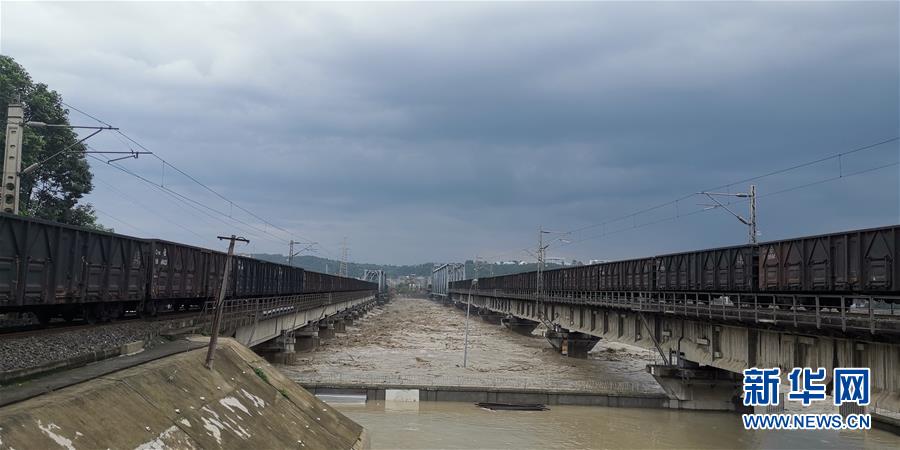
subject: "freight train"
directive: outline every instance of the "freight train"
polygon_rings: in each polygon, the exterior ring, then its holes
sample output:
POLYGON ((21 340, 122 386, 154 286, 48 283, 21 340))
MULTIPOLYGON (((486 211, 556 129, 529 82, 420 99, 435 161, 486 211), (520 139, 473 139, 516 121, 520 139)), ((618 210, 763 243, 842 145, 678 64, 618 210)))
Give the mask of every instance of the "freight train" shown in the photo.
MULTIPOLYGON (((820 295, 821 306, 838 306, 842 297, 847 304, 852 296, 874 296, 889 302, 900 302, 900 225, 896 225, 776 241, 654 256, 650 257, 549 270, 544 272, 544 292, 549 297, 576 297, 585 293, 609 291, 690 293, 757 294, 773 302, 796 296, 804 302, 814 301, 820 295)), ((508 293, 531 295, 536 293, 536 271, 518 274, 478 279, 478 290, 501 290, 508 293)), ((468 290, 472 280, 452 282, 451 289, 468 290)))
MULTIPOLYGON (((130 311, 153 316, 163 310, 196 308, 216 296, 222 284, 226 253, 157 239, 144 239, 20 216, 0 213, 0 313, 33 313, 42 323, 61 316, 68 321, 80 316, 91 322, 117 318, 130 311)), ((242 298, 350 291, 377 291, 377 284, 354 279, 325 274, 242 256, 234 256, 226 290, 226 297, 242 298)))

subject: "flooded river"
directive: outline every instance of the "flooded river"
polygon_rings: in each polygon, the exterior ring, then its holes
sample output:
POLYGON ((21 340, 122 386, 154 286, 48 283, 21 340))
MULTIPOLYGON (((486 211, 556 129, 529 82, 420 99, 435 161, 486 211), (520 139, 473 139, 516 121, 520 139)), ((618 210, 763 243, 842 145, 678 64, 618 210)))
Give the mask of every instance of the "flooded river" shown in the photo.
POLYGON ((299 353, 295 364, 279 366, 280 370, 298 382, 366 381, 370 379, 393 379, 400 377, 411 381, 403 384, 426 384, 522 387, 586 391, 614 391, 664 394, 662 390, 645 368, 655 354, 642 349, 602 341, 590 359, 568 358, 553 350, 547 340, 536 335, 529 337, 518 335, 500 326, 487 323, 473 315, 469 323, 468 356, 467 366, 463 367, 463 357, 466 317, 465 312, 424 299, 400 297, 374 310, 363 319, 347 327, 347 333, 323 341, 315 352, 299 353))
POLYGON ((800 449, 900 448, 900 437, 878 430, 865 432, 803 431, 744 431, 738 415, 730 414, 645 409, 555 406, 550 411, 490 411, 479 408, 470 403, 428 402, 415 403, 383 402, 370 402, 364 405, 335 405, 345 414, 368 429, 373 449, 442 449, 613 448, 769 448, 800 449))

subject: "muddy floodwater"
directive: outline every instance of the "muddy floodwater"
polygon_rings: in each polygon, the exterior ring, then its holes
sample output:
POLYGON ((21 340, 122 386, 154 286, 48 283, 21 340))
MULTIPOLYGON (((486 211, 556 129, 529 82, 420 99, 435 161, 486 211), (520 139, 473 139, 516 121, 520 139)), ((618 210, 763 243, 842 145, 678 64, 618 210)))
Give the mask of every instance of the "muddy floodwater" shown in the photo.
MULTIPOLYGON (((463 367, 465 312, 420 298, 399 298, 373 311, 333 339, 325 339, 316 351, 299 354, 295 364, 278 368, 300 383, 339 381, 347 383, 401 380, 407 384, 470 385, 585 390, 591 389, 636 392, 646 395, 662 395, 663 391, 644 368, 655 356, 639 348, 601 341, 587 360, 567 358, 554 351, 546 340, 538 335, 522 336, 474 317, 470 319, 468 365, 463 367)), ((372 402, 357 405, 335 404, 341 411, 368 429, 374 449, 433 448, 487 449, 562 448, 900 448, 900 437, 878 430, 865 432, 799 431, 745 431, 737 414, 648 409, 554 406, 548 412, 487 411, 465 402, 372 402)))
POLYGON ((467 367, 463 367, 463 355, 466 312, 424 299, 399 297, 376 309, 347 329, 347 333, 323 341, 315 352, 299 353, 295 364, 278 368, 298 382, 323 381, 364 381, 368 379, 403 377, 411 384, 452 384, 582 390, 608 390, 662 394, 662 390, 644 368, 653 359, 654 354, 642 349, 602 341, 588 360, 565 357, 554 351, 547 340, 535 334, 529 337, 516 334, 500 326, 484 322, 473 314, 469 322, 469 342, 467 367))
POLYGON ((463 402, 424 402, 407 404, 391 402, 370 402, 364 405, 336 405, 340 411, 366 428, 370 434, 372 449, 479 449, 682 448, 730 449, 757 448, 808 449, 900 448, 900 437, 879 430, 838 432, 834 431, 748 431, 743 429, 738 415, 725 413, 710 413, 648 409, 554 406, 548 411, 488 411, 463 402))

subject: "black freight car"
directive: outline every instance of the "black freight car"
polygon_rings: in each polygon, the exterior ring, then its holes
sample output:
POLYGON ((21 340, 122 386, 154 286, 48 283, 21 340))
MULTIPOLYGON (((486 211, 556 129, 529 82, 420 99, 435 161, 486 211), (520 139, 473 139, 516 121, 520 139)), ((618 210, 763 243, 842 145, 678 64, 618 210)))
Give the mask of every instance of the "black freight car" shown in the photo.
POLYGON ((808 292, 812 293, 826 291, 845 293, 869 294, 900 293, 900 226, 885 227, 844 232, 762 243, 759 247, 759 266, 758 289, 764 292, 808 292))
MULTIPOLYGON (((568 295, 572 292, 607 291, 649 291, 653 290, 687 292, 752 293, 766 294, 770 300, 782 295, 807 294, 800 301, 814 301, 815 296, 826 293, 844 295, 882 295, 890 301, 900 295, 900 225, 836 233, 748 245, 725 247, 551 270, 544 272, 544 290, 547 295, 568 295)), ((534 293, 536 289, 536 271, 526 273, 479 279, 479 288, 519 293, 534 293)), ((454 289, 467 289, 470 279, 454 283, 454 289)), ((822 299, 827 307, 836 299, 822 299)))
POLYGON ((656 289, 670 291, 695 291, 747 292, 755 290, 757 252, 754 246, 744 245, 670 254, 655 257, 656 280, 656 289))
POLYGON ((133 237, 75 227, 38 219, 0 213, 0 312, 33 312, 42 323, 57 315, 70 319, 82 315, 91 320, 99 318, 114 318, 124 313, 125 308, 134 308, 146 298, 147 281, 150 258, 150 243, 133 237))
MULTIPOLYGON (((69 320, 78 317, 84 317, 90 321, 111 319, 121 316, 127 311, 154 314, 162 310, 198 307, 206 300, 215 298, 221 288, 226 256, 222 252, 156 239, 143 239, 15 215, 0 213, 0 313, 34 313, 42 323, 57 315, 69 320)), ((376 290, 376 285, 365 281, 309 272, 312 282, 308 290, 306 271, 300 268, 235 255, 225 296, 243 298, 287 295, 316 292, 376 290)))

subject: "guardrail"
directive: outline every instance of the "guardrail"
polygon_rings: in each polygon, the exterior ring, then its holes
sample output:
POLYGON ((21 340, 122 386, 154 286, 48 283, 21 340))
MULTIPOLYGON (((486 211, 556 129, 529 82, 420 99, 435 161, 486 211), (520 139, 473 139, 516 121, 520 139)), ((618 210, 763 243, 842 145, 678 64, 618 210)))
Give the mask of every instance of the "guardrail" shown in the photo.
MULTIPOLYGON (((644 291, 598 291, 578 293, 567 296, 552 293, 544 296, 543 303, 554 303, 592 306, 662 314, 668 314, 710 320, 733 321, 758 324, 792 326, 796 328, 830 329, 834 330, 867 332, 871 334, 900 334, 900 299, 892 296, 782 294, 644 291)), ((531 294, 498 290, 471 290, 472 297, 504 298, 538 302, 537 297, 531 294)), ((464 299, 469 295, 470 290, 452 290, 464 299)))
POLYGON ((480 388, 503 389, 522 391, 543 391, 624 395, 649 395, 662 393, 661 388, 652 384, 635 382, 597 381, 581 381, 560 379, 548 380, 538 380, 525 378, 489 376, 475 377, 441 375, 437 376, 421 375, 384 375, 341 373, 325 373, 319 372, 314 374, 294 373, 290 376, 298 383, 309 386, 335 387, 348 385, 355 386, 380 387, 480 388))
MULTIPOLYGON (((344 292, 300 294, 285 296, 241 299, 226 299, 222 308, 222 316, 220 333, 274 318, 332 304, 361 299, 375 295, 375 291, 346 291, 344 292)), ((202 315, 204 323, 204 332, 210 332, 212 327, 212 319, 215 313, 215 301, 206 301, 202 315)))

